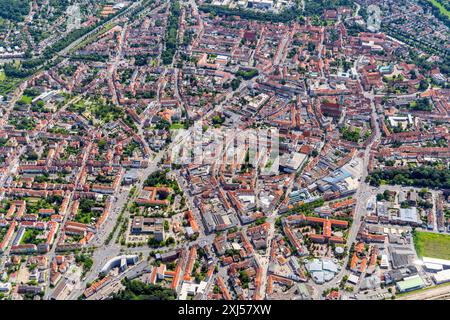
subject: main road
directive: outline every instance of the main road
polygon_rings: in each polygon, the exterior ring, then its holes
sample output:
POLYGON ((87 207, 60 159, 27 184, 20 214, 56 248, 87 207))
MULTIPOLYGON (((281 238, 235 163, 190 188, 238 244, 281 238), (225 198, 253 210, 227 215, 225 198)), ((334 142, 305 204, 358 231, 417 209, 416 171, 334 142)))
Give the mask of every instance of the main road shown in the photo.
MULTIPOLYGON (((370 157, 371 148, 375 142, 379 141, 381 137, 381 133, 379 125, 377 112, 373 93, 364 91, 360 83, 360 76, 356 69, 359 59, 356 60, 353 68, 358 76, 358 82, 365 98, 369 99, 372 112, 371 113, 372 122, 374 125, 374 134, 370 143, 366 147, 364 151, 363 166, 362 173, 360 177, 360 183, 357 191, 354 197, 357 201, 355 209, 355 215, 348 235, 347 242, 348 247, 355 242, 357 234, 361 224, 362 219, 366 210, 366 208, 369 198, 373 195, 372 189, 366 181, 368 174, 368 168, 370 157)), ((351 256, 347 255, 344 260, 341 270, 332 281, 321 286, 318 287, 323 290, 329 289, 338 285, 347 272, 346 267, 351 256)))

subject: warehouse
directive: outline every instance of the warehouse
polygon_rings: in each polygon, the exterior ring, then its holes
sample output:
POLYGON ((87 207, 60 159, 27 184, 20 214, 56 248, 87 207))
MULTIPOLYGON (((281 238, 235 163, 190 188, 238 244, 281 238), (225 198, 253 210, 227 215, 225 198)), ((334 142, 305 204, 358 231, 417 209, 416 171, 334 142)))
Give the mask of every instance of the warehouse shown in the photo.
POLYGON ((424 263, 424 267, 427 272, 434 272, 432 273, 438 272, 443 270, 443 266, 441 264, 429 263, 424 263))
POLYGON ((408 277, 403 279, 405 280, 397 282, 397 290, 402 293, 420 289, 420 288, 424 287, 424 283, 422 279, 419 275, 408 277))
POLYGON ((422 259, 425 264, 435 264, 442 265, 443 269, 449 269, 450 267, 450 260, 438 259, 437 258, 423 257, 422 259))
POLYGON ((441 271, 440 271, 432 275, 434 281, 436 284, 440 284, 445 283, 450 281, 450 269, 445 270, 441 271))

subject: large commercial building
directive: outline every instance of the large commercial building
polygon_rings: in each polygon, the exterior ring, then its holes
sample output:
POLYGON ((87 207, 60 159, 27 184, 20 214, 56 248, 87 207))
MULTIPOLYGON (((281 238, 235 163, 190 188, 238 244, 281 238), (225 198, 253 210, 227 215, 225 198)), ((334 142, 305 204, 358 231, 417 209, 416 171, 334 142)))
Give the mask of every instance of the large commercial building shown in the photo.
POLYGON ((397 290, 402 293, 403 292, 407 292, 420 289, 420 288, 424 287, 424 283, 422 279, 419 275, 413 275, 415 276, 408 277, 401 281, 397 282, 397 290))

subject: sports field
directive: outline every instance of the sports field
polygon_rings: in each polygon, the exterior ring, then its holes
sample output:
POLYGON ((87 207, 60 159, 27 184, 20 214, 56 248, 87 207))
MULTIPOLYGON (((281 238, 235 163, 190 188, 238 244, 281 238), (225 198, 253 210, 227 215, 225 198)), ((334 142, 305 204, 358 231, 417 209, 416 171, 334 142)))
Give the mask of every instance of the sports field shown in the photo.
POLYGON ((426 232, 415 232, 414 238, 414 242, 417 253, 419 257, 429 257, 450 260, 450 235, 441 234, 426 232))

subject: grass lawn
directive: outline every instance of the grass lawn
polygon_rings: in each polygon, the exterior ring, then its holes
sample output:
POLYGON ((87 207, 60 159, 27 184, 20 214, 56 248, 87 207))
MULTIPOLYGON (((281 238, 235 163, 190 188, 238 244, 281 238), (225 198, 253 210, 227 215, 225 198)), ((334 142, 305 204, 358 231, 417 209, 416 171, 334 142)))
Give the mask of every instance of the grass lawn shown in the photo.
POLYGON ((450 235, 441 234, 425 232, 420 232, 416 231, 414 237, 414 242, 417 253, 419 257, 429 257, 434 258, 445 259, 450 260, 450 235))
POLYGON ((75 217, 75 221, 81 223, 85 224, 89 224, 93 222, 93 218, 98 218, 101 214, 102 213, 87 212, 83 212, 79 211, 76 215, 75 217))
POLYGON ((449 19, 450 17, 450 13, 439 1, 435 0, 430 0, 431 3, 440 10, 440 13, 447 16, 449 19))
POLYGON ((25 199, 31 203, 36 203, 38 202, 40 198, 32 197, 28 197, 30 198, 25 199))
POLYGON ((70 107, 70 111, 74 111, 83 115, 88 119, 95 120, 94 123, 102 124, 114 121, 124 116, 124 111, 108 102, 104 99, 88 99, 84 100, 81 100, 77 102, 70 107))
POLYGON ((42 239, 37 239, 36 237, 42 234, 43 232, 39 230, 35 229, 28 228, 24 233, 24 234, 20 242, 20 244, 33 244, 37 245, 44 242, 46 240, 42 239))
POLYGON ((6 95, 10 92, 17 88, 17 87, 22 80, 21 79, 13 78, 6 77, 6 76, 3 71, 0 71, 0 95, 6 95))
POLYGON ((89 199, 83 199, 80 201, 80 205, 77 213, 75 217, 75 221, 80 223, 89 224, 93 222, 93 218, 97 219, 101 216, 103 212, 101 211, 95 211, 91 209, 97 206, 97 202, 95 200, 89 199))
POLYGON ((179 129, 183 129, 184 128, 184 124, 180 123, 174 123, 170 125, 169 129, 175 130, 179 129))
POLYGON ((23 95, 21 99, 25 104, 30 105, 32 101, 33 98, 26 95, 23 95))
POLYGON ((80 48, 85 46, 91 43, 97 38, 113 28, 113 27, 117 25, 113 22, 109 22, 101 29, 97 32, 96 31, 95 36, 90 36, 86 38, 68 52, 72 53, 79 49, 80 48))

